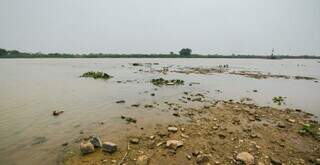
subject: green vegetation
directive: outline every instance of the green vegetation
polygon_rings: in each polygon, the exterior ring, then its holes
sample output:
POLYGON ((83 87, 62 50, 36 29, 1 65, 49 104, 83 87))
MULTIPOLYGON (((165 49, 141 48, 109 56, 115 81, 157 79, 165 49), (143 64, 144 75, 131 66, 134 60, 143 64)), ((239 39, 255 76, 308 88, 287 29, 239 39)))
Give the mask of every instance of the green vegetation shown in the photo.
POLYGON ((272 99, 274 103, 278 104, 279 105, 285 104, 285 97, 279 96, 277 97, 273 97, 273 99, 272 99))
POLYGON ((166 85, 183 85, 184 83, 184 81, 179 79, 166 80, 162 78, 157 78, 159 79, 152 79, 151 82, 152 83, 157 86, 166 85))
POLYGON ((193 51, 189 48, 184 48, 180 50, 179 54, 182 56, 190 56, 192 52, 193 51))
POLYGON ((87 72, 80 76, 81 77, 90 77, 96 79, 108 79, 113 77, 105 73, 101 72, 97 71, 99 72, 90 71, 88 72, 87 72))
MULTIPOLYGON (((236 54, 228 55, 221 55, 217 54, 209 55, 191 54, 191 48, 190 51, 190 56, 189 53, 183 53, 186 51, 183 51, 181 55, 179 54, 175 54, 172 52, 168 54, 111 54, 95 53, 85 54, 51 53, 47 54, 43 53, 34 53, 20 52, 16 50, 9 50, 1 49, 0 47, 0 58, 240 58, 261 59, 270 59, 270 56, 260 55, 234 55, 236 54)), ((320 59, 320 56, 310 56, 306 55, 296 56, 282 55, 278 55, 276 56, 280 59, 320 59)))
POLYGON ((298 132, 303 135, 308 134, 314 137, 315 139, 320 140, 320 130, 319 130, 320 128, 317 128, 315 124, 304 124, 302 129, 298 132))

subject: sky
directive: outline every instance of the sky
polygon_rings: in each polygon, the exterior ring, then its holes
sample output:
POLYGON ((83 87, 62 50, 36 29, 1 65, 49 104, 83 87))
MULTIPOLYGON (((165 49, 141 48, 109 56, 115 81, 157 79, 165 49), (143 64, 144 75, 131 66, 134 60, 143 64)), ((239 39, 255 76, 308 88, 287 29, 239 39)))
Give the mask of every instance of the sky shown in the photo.
POLYGON ((247 54, 270 55, 273 47, 276 54, 305 55, 320 55, 320 0, 0 0, 0 48, 30 52, 40 52, 47 53, 51 52, 68 53, 162 53, 177 52, 182 48, 191 48, 196 54, 247 54))

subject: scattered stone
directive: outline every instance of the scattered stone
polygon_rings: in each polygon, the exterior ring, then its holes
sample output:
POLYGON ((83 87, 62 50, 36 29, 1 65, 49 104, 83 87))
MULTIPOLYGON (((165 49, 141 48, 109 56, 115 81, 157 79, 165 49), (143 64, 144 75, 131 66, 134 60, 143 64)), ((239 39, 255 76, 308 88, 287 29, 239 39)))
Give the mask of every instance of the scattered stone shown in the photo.
POLYGON ((177 132, 178 130, 178 128, 174 127, 168 127, 168 131, 171 132, 177 132))
POLYGON ((285 128, 287 126, 282 122, 278 122, 277 125, 279 128, 285 128))
POLYGON ((281 159, 280 161, 278 158, 271 156, 270 155, 270 160, 273 165, 282 165, 281 159))
POLYGON ((68 144, 68 142, 66 142, 61 145, 63 146, 67 146, 68 144))
POLYGON ((153 108, 153 105, 149 104, 148 104, 143 107, 147 108, 153 108))
POLYGON ((254 158, 250 153, 246 152, 242 152, 240 153, 236 156, 236 160, 240 161, 245 164, 248 165, 253 165, 254 163, 254 158))
POLYGON ((155 96, 155 93, 152 93, 149 95, 154 96, 155 96))
POLYGON ((172 149, 176 150, 178 148, 182 146, 183 146, 183 142, 182 141, 174 140, 168 140, 166 143, 166 147, 172 149))
POLYGON ((126 103, 125 102, 125 100, 120 100, 115 102, 118 104, 126 103))
POLYGON ((149 157, 145 155, 142 155, 138 157, 136 161, 136 165, 148 165, 149 163, 149 157))
POLYGON ((100 147, 102 147, 102 143, 101 139, 97 136, 93 136, 90 140, 90 141, 94 147, 102 148, 100 147))
POLYGON ((130 117, 128 117, 121 115, 121 118, 126 120, 128 123, 133 122, 131 123, 136 123, 137 121, 137 119, 130 117))
POLYGON ((102 145, 102 150, 109 153, 114 153, 117 149, 117 145, 113 143, 109 142, 104 142, 102 145))
POLYGON ((211 155, 205 154, 199 154, 196 158, 196 162, 199 164, 209 162, 210 160, 211 155))
POLYGON ((81 142, 80 145, 80 150, 82 154, 87 154, 95 152, 94 151, 94 146, 88 141, 84 141, 86 142, 81 142))
POLYGON ((173 116, 180 117, 180 114, 178 112, 174 112, 173 115, 173 116))
POLYGON ((139 104, 133 104, 130 106, 135 107, 139 107, 141 105, 139 104))
POLYGON ((61 110, 61 111, 56 110, 54 111, 53 112, 53 116, 57 116, 63 113, 65 111, 61 110))
POLYGON ((287 119, 287 121, 291 123, 295 123, 295 120, 293 119, 287 119))
POLYGON ((139 143, 139 139, 137 138, 131 138, 130 141, 130 143, 134 144, 138 144, 139 143))

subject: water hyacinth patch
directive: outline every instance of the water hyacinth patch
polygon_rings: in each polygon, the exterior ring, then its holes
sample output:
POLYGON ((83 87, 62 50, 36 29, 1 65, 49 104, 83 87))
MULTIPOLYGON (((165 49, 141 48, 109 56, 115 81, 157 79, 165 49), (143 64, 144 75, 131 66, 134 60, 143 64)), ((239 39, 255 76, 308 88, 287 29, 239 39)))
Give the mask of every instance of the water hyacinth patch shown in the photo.
POLYGON ((88 71, 90 72, 87 72, 81 75, 80 77, 90 77, 96 79, 108 79, 113 77, 111 76, 106 73, 98 71, 96 72, 92 71, 88 71))
POLYGON ((152 78, 151 83, 157 86, 166 85, 182 85, 184 84, 184 80, 176 79, 166 80, 162 78, 157 78, 159 79, 153 79, 152 78))

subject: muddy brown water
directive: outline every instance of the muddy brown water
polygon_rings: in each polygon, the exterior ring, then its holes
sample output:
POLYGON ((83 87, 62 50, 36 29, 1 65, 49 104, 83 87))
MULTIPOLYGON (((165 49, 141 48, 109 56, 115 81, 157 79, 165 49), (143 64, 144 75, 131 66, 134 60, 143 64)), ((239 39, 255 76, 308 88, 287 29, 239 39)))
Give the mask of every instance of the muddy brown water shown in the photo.
MULTIPOLYGON (((0 59, 0 164, 56 164, 64 148, 60 145, 66 142, 71 143, 80 136, 81 131, 92 134, 104 134, 110 139, 115 139, 128 131, 129 126, 121 119, 120 115, 132 116, 138 119, 137 127, 152 128, 157 124, 163 124, 171 122, 181 122, 182 118, 175 118, 167 111, 168 107, 164 101, 180 103, 179 100, 185 91, 197 93, 207 93, 207 97, 212 100, 229 99, 239 100, 244 97, 252 98, 254 103, 261 105, 273 106, 283 108, 298 108, 314 114, 320 117, 320 84, 311 80, 263 79, 254 79, 237 75, 223 74, 214 74, 210 75, 171 73, 165 75, 160 73, 150 71, 164 67, 169 67, 169 70, 182 67, 214 67, 221 65, 228 64, 232 70, 259 71, 266 73, 290 75, 308 76, 320 79, 320 64, 315 60, 274 60, 252 59, 0 59), (185 80, 185 85, 179 86, 156 87, 150 83, 151 79, 160 77, 169 78, 177 78, 185 80), (115 77, 109 80, 96 80, 88 78, 78 78, 82 73, 91 70, 97 70, 105 72, 115 77), (273 96, 286 96, 286 105, 277 106, 272 101, 273 96), (132 62, 151 63, 159 63, 159 65, 130 66, 132 62), (65 110, 63 114, 57 117, 52 116, 52 110, 65 110), (144 104, 154 104, 155 108, 144 108, 144 104), (125 104, 115 104, 119 100, 126 100, 125 104), (137 103, 142 105, 137 108, 129 106, 137 103), (102 121, 106 129, 99 129, 102 121), (200 83, 189 86, 190 81, 200 83), (215 90, 222 90, 221 94, 215 90), (150 96, 153 92, 156 96, 150 96)), ((184 106, 197 106, 185 104, 184 106)))

